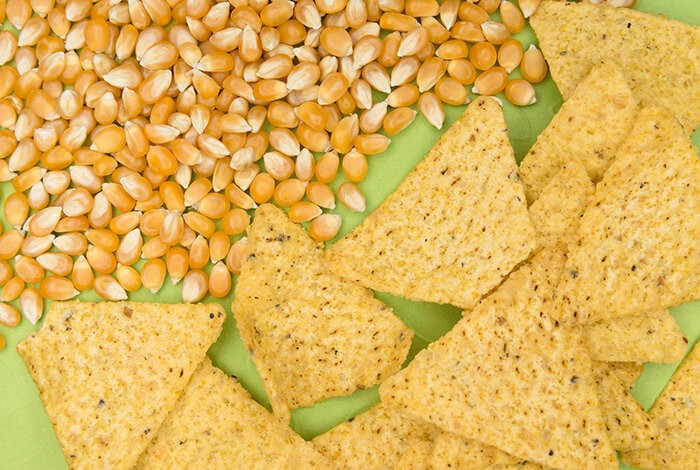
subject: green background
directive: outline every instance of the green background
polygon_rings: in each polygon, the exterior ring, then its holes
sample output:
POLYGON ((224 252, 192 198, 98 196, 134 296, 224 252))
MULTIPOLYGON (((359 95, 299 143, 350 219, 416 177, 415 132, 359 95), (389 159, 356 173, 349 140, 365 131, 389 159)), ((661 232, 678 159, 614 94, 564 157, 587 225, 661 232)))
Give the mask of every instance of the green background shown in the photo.
MULTIPOLYGON (((43 409, 36 389, 15 348, 16 344, 39 327, 24 320, 18 327, 11 329, 0 326, 0 333, 7 339, 7 347, 0 352, 0 469, 67 469, 59 444, 43 409)), ((368 176, 360 185, 367 198, 367 212, 361 215, 352 213, 339 206, 336 212, 343 216, 344 223, 339 237, 348 232, 389 195, 442 134, 432 128, 420 115, 409 128, 394 138, 389 150, 383 154, 371 156, 368 176)), ((203 301, 221 303, 229 313, 222 335, 208 352, 216 365, 228 373, 235 375, 260 403, 268 405, 260 378, 241 340, 230 312, 231 298, 219 299, 208 297, 203 301)), ((563 102, 550 78, 537 86, 538 103, 525 109, 504 104, 509 129, 509 135, 517 156, 520 160, 563 102)), ((330 399, 312 407, 293 411, 291 426, 307 440, 367 409, 379 399, 375 387, 344 397, 330 399)), ((454 307, 412 302, 378 292, 376 296, 392 307, 397 315, 417 332, 410 357, 449 330, 459 318, 459 310, 454 307)), ((646 364, 644 372, 632 392, 644 407, 649 408, 679 364, 646 364)), ((696 0, 638 0, 637 9, 664 15, 700 26, 700 9, 696 0)), ((700 336, 700 301, 671 309, 692 346, 700 336)), ((142 301, 177 302, 181 300, 179 288, 167 280, 163 288, 156 296, 142 289, 129 297, 133 300, 142 301)), ((462 113, 462 107, 446 107, 447 121, 443 131, 462 113)), ((0 200, 4 200, 12 191, 11 184, 0 184, 0 200)), ((533 40, 532 31, 526 30, 516 36, 525 44, 533 40)), ((80 295, 81 300, 99 300, 93 292, 80 295)), ((696 132, 692 138, 696 146, 700 146, 700 133, 696 132)), ((341 183, 340 179, 334 183, 335 188, 341 183)), ((10 227, 2 220, 5 230, 10 227)))

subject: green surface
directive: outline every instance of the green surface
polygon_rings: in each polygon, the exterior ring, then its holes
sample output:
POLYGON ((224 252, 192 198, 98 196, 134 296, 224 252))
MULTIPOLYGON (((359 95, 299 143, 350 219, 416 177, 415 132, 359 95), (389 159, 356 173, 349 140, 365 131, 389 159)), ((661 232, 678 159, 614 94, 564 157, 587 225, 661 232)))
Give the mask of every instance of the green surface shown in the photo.
MULTIPOLYGON (((25 320, 17 328, 9 329, 0 326, 0 333, 6 337, 8 345, 0 354, 0 469, 60 469, 67 468, 49 421, 43 410, 36 388, 15 349, 15 345, 39 326, 34 327, 25 320)), ((370 157, 370 168, 367 179, 360 185, 367 197, 368 213, 389 195, 439 137, 440 133, 431 128, 420 115, 410 127, 394 140, 386 154, 370 157)), ((537 85, 538 103, 525 109, 504 104, 510 137, 519 160, 523 156, 561 104, 561 99, 551 79, 537 85)), ((308 439, 365 410, 378 400, 376 387, 345 397, 331 399, 310 408, 296 410, 292 416, 291 426, 304 437, 308 439)), ((412 355, 448 331, 459 318, 459 311, 454 307, 412 302, 378 292, 378 297, 389 305, 416 333, 412 355)), ((208 298, 203 301, 220 302, 229 313, 223 334, 209 352, 215 364, 230 374, 235 374, 257 400, 267 405, 261 381, 236 329, 230 310, 231 298, 221 299, 208 298)), ((644 373, 633 390, 635 396, 645 407, 649 408, 679 364, 647 364, 644 373)), ((700 11, 695 0, 639 0, 637 7, 642 10, 663 14, 700 26, 700 11)), ((700 336, 700 301, 671 309, 692 346, 700 336)), ((167 281, 162 291, 154 296, 143 289, 131 296, 131 300, 144 301, 177 302, 181 300, 178 288, 167 281)), ((347 212, 341 207, 336 211, 345 217, 341 235, 349 232, 364 216, 347 212)), ((445 129, 460 115, 463 108, 448 107, 445 129)), ((0 185, 0 199, 4 199, 12 190, 8 184, 0 185)), ((527 30, 518 36, 525 43, 534 37, 527 30)), ((97 300, 94 292, 81 295, 81 300, 97 300)), ((700 132, 692 136, 696 146, 700 146, 700 132)), ((3 221, 5 230, 10 227, 3 221)))

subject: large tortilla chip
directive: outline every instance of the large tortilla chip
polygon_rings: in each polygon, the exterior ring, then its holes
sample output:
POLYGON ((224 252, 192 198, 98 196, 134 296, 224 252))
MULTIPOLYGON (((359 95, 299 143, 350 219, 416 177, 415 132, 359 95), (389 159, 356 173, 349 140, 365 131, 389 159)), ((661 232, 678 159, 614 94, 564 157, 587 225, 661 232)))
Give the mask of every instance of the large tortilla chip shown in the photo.
POLYGON ((593 182, 600 180, 614 158, 617 149, 631 130, 638 111, 638 103, 621 71, 612 63, 597 65, 584 75, 581 82, 538 138, 521 163, 520 172, 525 187, 527 198, 530 203, 537 199, 546 185, 566 163, 575 162, 583 165, 593 182))
POLYGON ((660 434, 655 444, 648 449, 622 453, 622 461, 627 465, 645 468, 658 468, 683 470, 700 468, 700 346, 696 345, 675 373, 666 387, 649 412, 659 427, 660 434))
POLYGON ((583 166, 575 162, 570 162, 563 167, 550 181, 544 188, 538 199, 533 202, 529 209, 530 216, 537 232, 537 239, 540 247, 559 248, 566 249, 567 244, 577 235, 580 220, 594 192, 594 187, 583 166))
POLYGON ((41 330, 25 339, 17 348, 37 385, 43 404, 61 445, 68 464, 72 468, 131 468, 156 433, 200 362, 204 359, 207 350, 220 333, 226 315, 219 305, 173 305, 126 302, 54 302, 51 307, 41 330))
POLYGON ((621 146, 615 161, 597 187, 593 200, 582 218, 577 239, 573 244, 557 293, 558 303, 555 313, 559 320, 567 324, 584 323, 654 311, 700 298, 700 252, 696 243, 700 238, 700 162, 696 150, 676 120, 666 111, 659 108, 647 108, 642 111, 628 140, 621 146))
POLYGON ((329 397, 349 394, 356 390, 372 386, 398 370, 407 356, 413 334, 393 313, 391 309, 374 297, 371 291, 331 273, 326 267, 323 247, 312 240, 302 227, 294 223, 278 208, 268 204, 259 207, 248 235, 249 250, 236 286, 233 310, 240 333, 261 375, 274 412, 287 422, 291 409, 310 405, 329 397))
POLYGON ((688 341, 672 315, 666 309, 652 313, 622 317, 584 325, 583 333, 589 351, 593 360, 612 362, 652 362, 663 363, 676 362, 682 359, 685 354, 688 341))
POLYGON ((367 411, 313 439, 312 442, 316 449, 339 467, 345 469, 394 469, 399 463, 402 456, 418 444, 431 442, 439 431, 435 426, 417 419, 390 405, 379 403, 367 411))
POLYGON ((396 470, 430 470, 429 466, 431 461, 433 448, 433 441, 422 441, 415 444, 401 456, 395 467, 396 470))
POLYGON ((587 350, 577 332, 561 326, 546 315, 564 262, 562 253, 545 250, 511 274, 506 281, 471 312, 465 315, 448 334, 419 353, 410 365, 380 386, 381 400, 400 407, 407 412, 438 425, 442 429, 501 449, 514 457, 557 468, 617 468, 617 461, 606 432, 598 401, 587 350))
POLYGON ((433 470, 464 469, 479 469, 499 467, 505 465, 521 464, 521 460, 510 455, 495 447, 482 444, 477 441, 466 439, 458 435, 442 431, 435 440, 429 468, 433 470))
POLYGON ((247 391, 233 378, 228 377, 207 358, 197 369, 181 397, 138 462, 136 469, 175 468, 237 469, 242 468, 299 469, 310 468, 331 469, 332 465, 307 442, 254 401, 247 391))
POLYGON ((350 234, 336 243, 328 252, 329 265, 334 272, 376 290, 415 300, 451 304, 467 309, 472 308, 482 296, 498 285, 517 264, 527 258, 535 244, 533 228, 527 213, 525 200, 501 107, 492 98, 479 98, 470 104, 463 116, 450 128, 396 190, 350 234))
POLYGON ((601 410, 612 445, 617 451, 647 448, 651 446, 659 433, 657 426, 616 375, 608 363, 593 361, 593 373, 596 384, 601 410))
POLYGON ((551 75, 565 99, 572 95, 577 84, 584 79, 594 64, 602 60, 615 61, 626 75, 631 88, 644 106, 658 105, 667 108, 676 115, 689 135, 700 123, 700 56, 700 28, 675 20, 630 9, 571 2, 544 1, 530 20, 550 69, 551 75))

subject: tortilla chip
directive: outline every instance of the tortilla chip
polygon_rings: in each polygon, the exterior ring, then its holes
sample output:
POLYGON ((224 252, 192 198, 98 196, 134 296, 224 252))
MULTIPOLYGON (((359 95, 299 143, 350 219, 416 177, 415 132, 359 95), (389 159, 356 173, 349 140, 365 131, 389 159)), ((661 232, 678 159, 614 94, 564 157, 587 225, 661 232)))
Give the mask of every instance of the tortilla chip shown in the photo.
POLYGON ((404 412, 390 405, 379 403, 367 411, 315 438, 311 441, 317 450, 340 468, 349 469, 375 469, 386 468, 393 469, 399 462, 403 454, 410 451, 414 445, 431 441, 439 432, 434 426, 405 414, 404 412))
POLYGON ((638 103, 621 71, 612 63, 595 65, 586 75, 568 100, 564 102, 560 109, 545 129, 538 137, 535 143, 521 163, 520 170, 529 204, 537 199, 547 184, 566 163, 576 162, 584 166, 590 178, 595 182, 601 179, 604 173, 613 161, 617 149, 633 127, 635 118, 639 111, 638 103))
POLYGON ((695 469, 700 468, 700 408, 700 346, 696 345, 674 375, 649 412, 659 427, 660 435, 656 442, 651 448, 624 453, 620 456, 625 464, 645 468, 684 469, 695 469))
POLYGON ((574 330, 562 327, 546 315, 564 262, 562 253, 545 250, 523 265, 471 312, 465 315, 449 333, 419 353, 408 367, 379 386, 382 401, 398 406, 413 415, 437 425, 444 430, 497 447, 515 457, 557 468, 617 468, 617 461, 606 432, 600 411, 589 358, 582 339, 574 330))
POLYGON ((620 380, 628 389, 632 389, 636 381, 642 373, 644 369, 644 364, 636 362, 610 362, 608 365, 620 380))
POLYGON ((622 383, 608 364, 603 362, 593 361, 593 373, 596 384, 601 410, 612 445, 618 451, 647 448, 651 446, 660 433, 654 422, 629 392, 628 388, 622 383))
POLYGON ((69 466, 73 468, 131 468, 158 430, 208 349, 221 332, 225 314, 219 305, 172 305, 129 302, 54 302, 41 329, 20 343, 17 348, 37 386, 48 417, 51 421, 69 466))
POLYGON ((441 432, 435 440, 429 468, 433 470, 460 469, 475 469, 490 468, 502 465, 517 464, 522 460, 509 455, 496 447, 486 445, 474 440, 467 439, 452 433, 441 432))
POLYGON ((212 365, 208 358, 198 367, 177 403, 136 465, 135 469, 172 468, 197 468, 220 469, 250 468, 253 462, 258 468, 333 468, 331 464, 307 442, 254 401, 247 391, 234 379, 212 365))
POLYGON ((596 192, 581 221, 577 240, 572 246, 557 294, 558 302, 555 314, 565 324, 583 323, 659 310, 700 298, 700 252, 697 248, 700 232, 700 164, 697 151, 675 119, 666 111, 659 108, 647 108, 642 111, 628 140, 620 149, 615 161, 596 188, 596 192))
POLYGON ((565 100, 572 95, 576 86, 589 72, 594 64, 602 60, 615 61, 626 75, 631 88, 644 106, 661 106, 667 108, 676 115, 689 134, 693 132, 700 122, 700 107, 696 105, 700 100, 700 28, 679 21, 625 8, 615 8, 604 5, 579 4, 567 2, 543 1, 530 20, 550 69, 551 74, 565 100))
POLYGON ((428 470, 433 449, 433 441, 420 441, 412 446, 409 450, 402 455, 395 467, 396 470, 428 470))
POLYGON ((464 114, 447 132, 397 189, 349 235, 334 244, 328 252, 329 263, 332 270, 343 277, 354 280, 373 289, 413 300, 452 304, 467 309, 472 308, 482 296, 498 285, 516 265, 527 257, 535 245, 534 230, 528 216, 523 192, 501 107, 493 98, 478 98, 470 104, 464 114))
POLYGON ((594 187, 583 166, 575 162, 570 162, 559 171, 544 188, 540 196, 529 208, 530 216, 537 232, 537 239, 540 247, 561 248, 565 249, 567 245, 577 234, 580 220, 594 191, 594 187))
POLYGON ((583 334, 590 353, 593 360, 612 362, 650 362, 665 363, 676 362, 682 359, 685 354, 688 341, 672 315, 666 309, 652 313, 622 317, 585 325, 583 329, 583 334))
POLYGON ((398 370, 407 356, 413 334, 387 306, 375 298, 370 290, 332 274, 326 267, 323 247, 312 240, 302 227, 290 221, 283 211, 267 203, 257 208, 255 219, 249 230, 248 255, 237 281, 233 310, 240 333, 261 375, 274 413, 288 422, 291 409, 311 405, 320 400, 372 386, 398 370))

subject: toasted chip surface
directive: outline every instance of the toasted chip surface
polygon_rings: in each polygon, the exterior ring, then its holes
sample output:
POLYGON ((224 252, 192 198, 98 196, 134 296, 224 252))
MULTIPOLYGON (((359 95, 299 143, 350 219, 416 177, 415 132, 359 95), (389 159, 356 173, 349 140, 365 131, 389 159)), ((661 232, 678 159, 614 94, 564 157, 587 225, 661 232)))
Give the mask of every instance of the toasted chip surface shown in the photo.
POLYGON ((313 241, 302 227, 294 223, 277 207, 267 204, 259 207, 249 233, 249 250, 236 286, 233 310, 240 333, 261 375, 274 412, 287 421, 291 409, 311 405, 317 401, 374 385, 399 369, 407 355, 413 334, 389 308, 373 296, 372 292, 350 281, 342 279, 327 269, 322 246, 313 241))
POLYGON ((537 199, 548 183, 566 163, 575 162, 584 167, 589 177, 595 182, 599 181, 614 159, 616 151, 630 131, 639 110, 638 102, 620 69, 612 62, 596 64, 580 78, 581 81, 540 135, 521 163, 520 171, 529 204, 537 199))
POLYGON ((700 468, 700 406, 700 386, 700 347, 696 344, 674 375, 649 412, 659 427, 660 434, 655 444, 648 449, 631 451, 621 455, 622 461, 627 465, 645 468, 681 469, 700 468))
POLYGON ((647 448, 651 446, 659 434, 658 427, 630 393, 628 388, 615 374, 612 368, 606 362, 593 361, 593 373, 597 389, 601 409, 612 445, 617 451, 647 448))
POLYGON ((631 88, 644 106, 658 105, 667 108, 676 115, 689 135, 700 124, 700 107, 696 106, 700 99, 700 28, 679 21, 626 8, 614 8, 609 6, 544 0, 530 20, 550 69, 551 75, 565 99, 571 96, 577 84, 584 79, 594 64, 602 60, 616 61, 627 77, 631 88))
POLYGON ((544 250, 511 274, 506 281, 471 312, 465 315, 448 334, 419 353, 408 367, 379 386, 382 401, 399 406, 407 412, 433 423, 447 431, 497 447, 517 458, 557 468, 617 468, 617 461, 606 432, 600 411, 589 358, 582 339, 573 330, 560 326, 546 315, 564 262, 562 253, 544 250))
POLYGON ((395 470, 429 470, 429 466, 432 458, 433 445, 434 445, 433 441, 422 441, 415 444, 401 456, 395 467, 395 470))
POLYGON ((204 468, 213 469, 236 468, 278 469, 311 468, 331 469, 331 464, 308 443, 256 402, 236 380, 217 368, 206 358, 196 370, 179 400, 138 462, 135 469, 172 468, 204 468))
POLYGON ((697 248, 697 241, 700 237, 700 161, 695 148, 671 114, 660 108, 644 108, 629 138, 620 148, 615 161, 597 186, 595 194, 581 221, 577 239, 573 244, 557 293, 558 303, 555 313, 559 320, 569 324, 583 323, 653 311, 700 298, 700 252, 697 248))
POLYGON ((530 216, 537 232, 538 246, 553 248, 559 247, 566 249, 567 244, 574 239, 578 231, 580 220, 594 191, 594 187, 583 166, 576 162, 570 162, 563 167, 550 181, 544 188, 538 199, 533 202, 529 209, 530 216))
POLYGON ((465 469, 480 469, 497 467, 503 465, 512 465, 521 463, 521 459, 516 458, 495 447, 483 444, 477 441, 464 438, 458 435, 447 432, 441 432, 435 440, 429 467, 432 470, 465 469))
POLYGON ((584 325, 583 334, 589 351, 593 360, 612 362, 652 362, 663 363, 676 362, 682 359, 685 354, 688 341, 672 315, 666 309, 651 313, 621 317, 584 325))
POLYGON ((439 431, 434 425, 412 417, 396 407, 379 402, 367 411, 313 439, 312 442, 315 448, 340 468, 351 469, 393 469, 401 462, 401 457, 416 445, 431 442, 439 431))
POLYGON ((71 468, 131 468, 156 433, 188 382, 197 365, 204 359, 207 350, 221 332, 225 314, 219 305, 174 305, 127 302, 54 302, 41 329, 18 345, 18 349, 37 386, 46 411, 71 468))
POLYGON ((637 362, 611 362, 607 364, 628 389, 631 389, 636 381, 642 373, 644 369, 644 364, 637 362))
POLYGON ((534 230, 528 216, 523 192, 501 107, 494 99, 480 98, 470 104, 463 116, 450 128, 397 189, 351 233, 333 245, 327 255, 333 272, 376 290, 415 300, 452 304, 467 309, 472 308, 481 296, 499 284, 515 265, 526 258, 534 246, 534 230))

